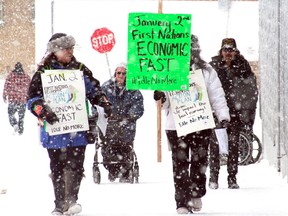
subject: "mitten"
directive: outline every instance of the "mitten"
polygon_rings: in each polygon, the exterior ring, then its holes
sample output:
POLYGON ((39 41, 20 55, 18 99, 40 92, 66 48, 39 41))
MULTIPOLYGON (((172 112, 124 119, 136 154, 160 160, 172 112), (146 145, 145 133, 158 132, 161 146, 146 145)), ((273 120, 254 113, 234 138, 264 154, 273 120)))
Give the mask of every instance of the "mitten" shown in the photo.
POLYGON ((59 119, 55 113, 54 113, 49 105, 47 105, 43 99, 40 99, 32 103, 32 109, 37 116, 41 119, 46 121, 50 124, 52 125, 57 122, 59 122, 59 119))
POLYGON ((222 120, 221 123, 221 127, 223 128, 227 128, 231 125, 230 124, 227 120, 222 120))
POLYGON ((112 108, 110 104, 111 103, 105 103, 107 104, 103 104, 102 106, 104 109, 105 117, 108 118, 112 115, 112 108))
POLYGON ((157 101, 161 99, 161 101, 163 104, 166 100, 165 93, 162 91, 155 90, 154 93, 154 100, 157 101))
MULTIPOLYGON (((102 96, 99 101, 98 105, 102 107, 103 107, 105 115, 106 118, 110 117, 112 114, 112 109, 111 105, 112 105, 111 103, 106 96, 107 95, 102 95, 102 96)), ((93 105, 97 105, 97 103, 93 103, 93 100, 92 103, 93 105)))

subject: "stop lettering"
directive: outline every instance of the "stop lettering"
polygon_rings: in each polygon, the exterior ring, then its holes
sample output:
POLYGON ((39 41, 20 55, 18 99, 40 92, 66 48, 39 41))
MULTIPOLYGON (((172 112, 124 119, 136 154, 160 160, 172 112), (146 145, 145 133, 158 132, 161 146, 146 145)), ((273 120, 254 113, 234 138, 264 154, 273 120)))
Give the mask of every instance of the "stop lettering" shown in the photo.
POLYGON ((114 46, 116 42, 115 41, 114 33, 108 29, 104 27, 105 28, 102 28, 95 30, 91 37, 91 41, 93 49, 94 49, 100 53, 103 53, 110 52, 114 46))

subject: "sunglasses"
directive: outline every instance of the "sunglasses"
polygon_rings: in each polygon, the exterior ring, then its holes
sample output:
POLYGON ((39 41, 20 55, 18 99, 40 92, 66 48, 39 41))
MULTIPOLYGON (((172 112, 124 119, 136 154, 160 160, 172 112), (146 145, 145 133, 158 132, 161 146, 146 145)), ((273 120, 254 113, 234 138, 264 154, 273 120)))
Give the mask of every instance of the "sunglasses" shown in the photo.
POLYGON ((121 75, 126 75, 126 72, 116 72, 117 75, 123 74, 121 75))
POLYGON ((225 52, 233 52, 236 51, 232 48, 223 48, 222 50, 225 52))

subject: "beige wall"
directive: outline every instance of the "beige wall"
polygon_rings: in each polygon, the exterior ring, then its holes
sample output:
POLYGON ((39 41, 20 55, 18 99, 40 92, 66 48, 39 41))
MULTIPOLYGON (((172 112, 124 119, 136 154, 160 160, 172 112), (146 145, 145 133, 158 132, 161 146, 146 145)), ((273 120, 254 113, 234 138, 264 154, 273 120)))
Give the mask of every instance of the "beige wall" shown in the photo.
POLYGON ((35 26, 33 20, 33 8, 34 0, 2 0, 4 3, 4 23, 0 25, 0 74, 2 75, 6 72, 7 68, 13 69, 17 61, 21 61, 26 72, 30 73, 31 65, 34 65, 35 53, 35 26))

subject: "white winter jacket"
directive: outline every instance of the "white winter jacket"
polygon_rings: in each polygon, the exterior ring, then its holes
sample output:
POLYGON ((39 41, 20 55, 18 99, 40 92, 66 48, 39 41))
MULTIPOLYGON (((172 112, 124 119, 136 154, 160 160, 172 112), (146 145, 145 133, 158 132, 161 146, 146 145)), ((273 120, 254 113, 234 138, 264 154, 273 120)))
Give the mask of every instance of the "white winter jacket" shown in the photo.
MULTIPOLYGON (((215 70, 209 65, 206 67, 209 69, 202 69, 204 79, 210 103, 212 110, 215 114, 219 122, 223 120, 225 120, 230 121, 229 108, 228 108, 226 100, 224 91, 221 83, 215 70)), ((169 97, 167 93, 168 92, 165 92, 166 100, 162 105, 162 110, 165 110, 166 120, 165 126, 165 130, 176 130, 172 112, 171 109, 169 97)), ((192 69, 195 70, 195 67, 194 69, 192 65, 192 69)))

